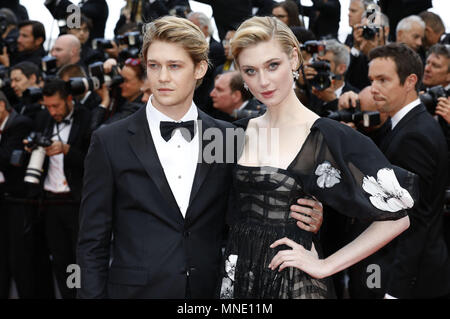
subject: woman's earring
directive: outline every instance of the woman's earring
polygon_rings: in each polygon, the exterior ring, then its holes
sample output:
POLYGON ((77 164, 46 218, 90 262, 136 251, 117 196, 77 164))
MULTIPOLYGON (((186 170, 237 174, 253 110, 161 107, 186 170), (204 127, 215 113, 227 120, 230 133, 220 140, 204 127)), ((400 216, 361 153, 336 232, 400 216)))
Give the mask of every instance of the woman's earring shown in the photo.
POLYGON ((299 72, 297 71, 292 71, 293 76, 296 81, 299 79, 299 72))
POLYGON ((244 82, 244 87, 248 92, 249 88, 246 82, 244 82))

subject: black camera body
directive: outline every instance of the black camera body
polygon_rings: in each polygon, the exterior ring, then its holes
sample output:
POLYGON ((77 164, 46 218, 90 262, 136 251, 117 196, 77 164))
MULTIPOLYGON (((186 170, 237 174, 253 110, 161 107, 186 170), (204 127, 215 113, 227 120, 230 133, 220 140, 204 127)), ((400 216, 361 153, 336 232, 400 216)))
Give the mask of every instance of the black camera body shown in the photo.
POLYGON ((103 38, 94 38, 92 41, 92 47, 94 50, 98 50, 102 51, 106 49, 110 49, 113 48, 112 40, 108 40, 103 38))
POLYGON ((312 55, 323 56, 325 55, 326 51, 326 47, 324 43, 319 41, 313 40, 309 40, 311 41, 306 41, 302 47, 301 45, 301 49, 306 51, 307 52, 312 55))
POLYGON ((326 117, 337 121, 349 123, 353 123, 356 125, 362 124, 363 127, 372 127, 381 123, 380 117, 380 113, 377 111, 362 111, 360 107, 360 103, 358 99, 356 108, 352 108, 335 111, 329 111, 326 117))
POLYGON ((434 114, 438 103, 438 98, 442 97, 446 97, 450 96, 450 89, 446 90, 445 89, 442 85, 438 85, 431 88, 427 90, 427 92, 421 95, 420 94, 420 99, 430 113, 434 114))
POLYGON ((113 87, 118 85, 123 82, 123 77, 119 73, 117 67, 113 67, 111 72, 109 74, 105 74, 103 66, 103 62, 95 62, 88 66, 90 76, 86 78, 82 77, 78 77, 70 78, 66 85, 68 89, 72 95, 79 95, 84 94, 88 91, 94 91, 100 88, 104 83, 108 87, 113 87))
POLYGON ((362 30, 362 35, 364 39, 368 40, 372 40, 375 38, 376 34, 380 32, 381 28, 377 26, 369 26, 365 25, 360 27, 363 31, 362 30))
POLYGON ((25 182, 39 185, 43 171, 43 166, 46 155, 45 147, 51 146, 52 142, 49 138, 38 132, 31 132, 27 139, 27 147, 32 150, 31 156, 26 170, 24 180, 25 182))
POLYGON ((43 92, 42 88, 36 87, 31 87, 24 90, 22 97, 22 99, 25 105, 35 104, 36 103, 40 102, 43 98, 43 92))
POLYGON ((326 61, 318 61, 316 60, 311 63, 310 67, 314 68, 317 72, 313 79, 310 80, 309 83, 318 90, 321 91, 331 86, 332 72, 331 73, 330 63, 326 61))
POLYGON ((27 138, 26 139, 28 143, 26 144, 28 148, 32 149, 33 150, 39 146, 46 147, 50 146, 53 143, 50 139, 39 132, 31 132, 27 138))
POLYGON ((120 52, 118 56, 118 60, 121 64, 125 62, 128 58, 139 58, 140 52, 140 48, 142 47, 143 41, 142 35, 137 31, 132 32, 128 32, 123 35, 120 35, 116 37, 117 40, 120 45, 124 45, 128 46, 120 52))
POLYGON ((57 66, 57 62, 55 57, 51 56, 46 56, 41 59, 41 68, 45 76, 51 76, 49 77, 56 75, 58 69, 57 66))

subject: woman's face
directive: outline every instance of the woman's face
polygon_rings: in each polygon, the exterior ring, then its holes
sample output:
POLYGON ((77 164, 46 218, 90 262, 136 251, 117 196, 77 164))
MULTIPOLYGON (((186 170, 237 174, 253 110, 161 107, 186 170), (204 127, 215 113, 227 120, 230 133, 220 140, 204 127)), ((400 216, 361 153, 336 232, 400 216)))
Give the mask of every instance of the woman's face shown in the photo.
POLYGON ((283 22, 287 25, 289 25, 289 20, 288 13, 281 7, 274 7, 272 11, 272 15, 277 18, 283 22))
POLYGON ((121 72, 121 74, 123 78, 123 83, 119 84, 122 91, 122 96, 129 101, 132 101, 140 95, 140 89, 143 84, 142 80, 138 78, 135 72, 131 67, 125 66, 124 67, 121 72))
POLYGON ((292 50, 291 58, 283 51, 278 41, 272 40, 256 44, 242 50, 238 57, 241 72, 243 79, 247 84, 253 95, 260 101, 269 107, 278 105, 286 100, 289 94, 293 93, 293 78, 292 71, 297 69, 298 61, 298 55, 296 50, 292 50))

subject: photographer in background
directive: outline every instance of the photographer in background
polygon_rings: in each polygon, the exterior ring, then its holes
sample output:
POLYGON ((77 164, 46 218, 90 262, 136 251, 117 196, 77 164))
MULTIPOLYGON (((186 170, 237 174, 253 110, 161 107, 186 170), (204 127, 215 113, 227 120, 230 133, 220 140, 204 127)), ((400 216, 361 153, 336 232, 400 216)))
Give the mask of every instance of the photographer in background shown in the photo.
POLYGON ((56 58, 56 67, 59 69, 66 65, 71 64, 77 64, 81 66, 86 70, 86 66, 82 64, 80 53, 81 55, 81 46, 80 42, 77 37, 71 34, 65 34, 59 36, 56 40, 50 52, 52 57, 56 58))
POLYGON ((44 237, 43 221, 35 206, 27 200, 27 188, 24 182, 25 168, 14 161, 14 154, 23 150, 22 140, 27 137, 32 128, 32 121, 28 118, 17 113, 10 105, 4 94, 0 90, 0 220, 0 298, 8 298, 10 283, 9 277, 13 277, 19 298, 42 298, 46 299, 54 296, 51 274, 50 263, 44 237))
POLYGON ((309 29, 316 35, 318 39, 325 38, 338 38, 338 33, 340 17, 340 12, 341 8, 339 0, 312 0, 313 6, 305 6, 301 5, 301 1, 296 0, 297 6, 298 5, 300 14, 308 16, 310 19, 309 25, 309 29))
POLYGON ((415 51, 418 52, 423 62, 425 62, 425 55, 422 48, 423 40, 425 36, 425 30, 426 26, 424 21, 420 17, 416 15, 412 15, 406 17, 399 21, 396 28, 396 43, 404 43, 415 51))
POLYGON ((351 57, 349 66, 346 75, 346 80, 353 86, 361 90, 370 84, 367 74, 368 74, 368 57, 369 53, 372 49, 386 44, 387 42, 389 31, 389 21, 386 15, 376 10, 376 8, 369 8, 371 9, 364 12, 362 20, 360 24, 355 25, 353 30, 354 44, 350 51, 351 57))
POLYGON ((20 114, 28 117, 33 120, 34 120, 38 112, 42 110, 43 108, 39 102, 40 98, 33 95, 34 89, 38 89, 41 82, 41 79, 39 69, 33 62, 25 61, 14 65, 10 70, 11 87, 18 98, 18 103, 14 105, 15 110, 20 114))
POLYGON ((9 66, 10 55, 16 53, 17 49, 17 40, 19 33, 17 27, 17 21, 16 17, 13 12, 9 9, 5 8, 1 8, 0 11, 0 64, 5 66, 9 66))
MULTIPOLYGON (((105 0, 83 0, 80 5, 80 9, 81 13, 91 19, 93 23, 93 26, 89 41, 90 41, 94 38, 103 38, 107 19, 108 17, 109 11, 107 3, 105 0)), ((70 5, 74 5, 71 1, 67 0, 45 0, 44 4, 50 12, 55 19, 60 20, 66 20, 68 16, 73 12, 67 10, 70 5)))
MULTIPOLYGON (((46 143, 45 151, 44 172, 38 181, 43 189, 44 211, 47 241, 50 252, 53 257, 52 264, 59 289, 63 298, 75 298, 76 294, 75 289, 69 289, 66 284, 67 274, 66 270, 68 265, 76 263, 75 256, 75 249, 78 232, 78 213, 81 196, 82 180, 84 169, 84 161, 90 142, 90 112, 82 106, 74 107, 72 96, 68 93, 65 82, 60 79, 53 79, 46 82, 43 88, 43 102, 46 107, 36 118, 36 131, 42 133, 46 143)), ((31 144, 26 141, 27 147, 31 144)))
POLYGON ((39 67, 40 66, 42 57, 46 55, 43 45, 45 41, 46 37, 44 25, 40 22, 31 20, 27 20, 19 23, 19 36, 17 39, 17 54, 10 56, 10 65, 12 66, 18 63, 25 61, 29 61, 35 64, 39 67))
POLYGON ((360 91, 345 81, 345 74, 350 62, 350 55, 346 46, 340 43, 336 40, 324 40, 325 48, 325 54, 321 55, 317 55, 315 62, 307 63, 304 66, 304 72, 306 79, 312 85, 312 96, 308 107, 320 116, 326 116, 329 111, 336 111, 338 107, 338 99, 342 93, 349 91, 360 91), (322 75, 324 80, 317 80, 318 75, 322 75))
POLYGON ((145 106, 142 100, 143 93, 140 89, 144 86, 145 78, 145 70, 140 59, 130 58, 126 60, 122 69, 117 66, 117 61, 113 59, 109 59, 103 63, 101 72, 109 75, 112 79, 111 84, 104 84, 95 92, 101 97, 101 102, 98 106, 92 110, 92 130, 103 124, 108 124, 127 117, 135 112, 140 108, 145 106))

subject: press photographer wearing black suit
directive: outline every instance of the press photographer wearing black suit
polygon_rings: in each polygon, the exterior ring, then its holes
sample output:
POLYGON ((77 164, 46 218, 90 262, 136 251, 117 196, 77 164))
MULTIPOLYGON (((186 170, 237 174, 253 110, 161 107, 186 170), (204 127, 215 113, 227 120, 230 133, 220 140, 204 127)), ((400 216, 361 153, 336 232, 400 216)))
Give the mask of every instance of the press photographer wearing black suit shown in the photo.
POLYGON ((35 97, 32 93, 34 91, 39 92, 39 85, 41 85, 39 68, 33 63, 28 61, 24 61, 10 68, 10 72, 11 86, 18 100, 18 103, 14 105, 15 110, 20 114, 28 117, 33 120, 34 120, 38 112, 44 109, 39 102, 39 96, 35 97))
POLYGON ((54 296, 48 252, 45 243, 42 219, 32 202, 27 200, 27 186, 24 182, 25 166, 20 166, 15 160, 17 153, 23 151, 22 140, 28 136, 32 128, 32 121, 28 118, 17 113, 9 104, 2 92, 0 92, 0 193, 1 243, 0 256, 1 262, 0 277, 0 296, 8 299, 9 285, 9 277, 13 278, 19 298, 50 298, 54 296), (9 267, 9 275, 7 269, 3 267, 9 267))
POLYGON ((83 163, 86 155, 90 140, 90 111, 80 106, 74 107, 72 97, 67 91, 65 82, 60 79, 54 79, 45 83, 43 90, 43 102, 47 109, 39 114, 36 120, 37 131, 42 133, 47 140, 49 146, 44 147, 45 153, 44 173, 39 182, 43 188, 44 208, 44 214, 46 222, 46 235, 50 252, 53 257, 52 263, 59 289, 63 298, 74 298, 76 294, 75 290, 68 288, 66 284, 67 275, 66 270, 68 265, 75 264, 75 250, 78 233, 78 212, 80 203, 82 183, 82 178, 84 171, 83 163))
POLYGON ((349 83, 360 90, 371 84, 367 76, 368 72, 368 56, 371 49, 387 44, 387 42, 389 31, 389 21, 387 16, 380 12, 375 11, 374 15, 374 19, 371 23, 368 18, 373 12, 372 10, 365 10, 361 23, 354 26, 353 31, 353 46, 350 52, 351 56, 350 63, 346 74, 346 78, 349 83))
POLYGON ((45 29, 43 24, 41 22, 32 20, 27 20, 19 23, 19 36, 17 39, 17 54, 11 55, 10 58, 10 64, 4 66, 13 66, 18 63, 25 61, 29 61, 33 63, 38 66, 40 66, 42 57, 46 55, 43 45, 46 39, 45 29))

